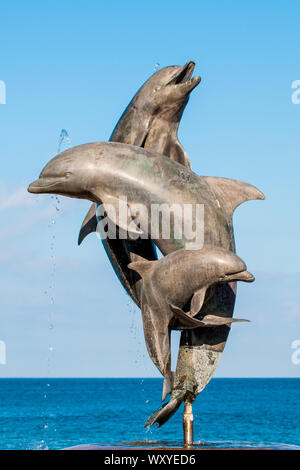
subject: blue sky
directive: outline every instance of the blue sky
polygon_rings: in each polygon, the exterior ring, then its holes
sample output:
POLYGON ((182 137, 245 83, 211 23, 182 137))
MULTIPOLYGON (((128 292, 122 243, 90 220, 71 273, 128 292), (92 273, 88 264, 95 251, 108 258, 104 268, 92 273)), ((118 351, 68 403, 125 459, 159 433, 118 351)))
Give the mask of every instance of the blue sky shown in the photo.
POLYGON ((107 140, 118 118, 138 88, 154 71, 156 62, 162 67, 194 60, 202 82, 193 92, 181 122, 179 136, 192 161, 193 170, 200 174, 235 178, 254 184, 266 194, 266 201, 251 201, 239 207, 234 216, 237 251, 257 278, 253 285, 239 285, 236 316, 250 318, 251 324, 234 325, 216 376, 300 376, 300 366, 291 363, 291 342, 300 338, 299 249, 299 177, 300 105, 291 104, 292 82, 300 78, 299 53, 299 2, 177 1, 152 2, 54 1, 48 2, 12 1, 1 4, 0 29, 1 56, 0 77, 7 86, 7 103, 0 106, 0 140, 1 174, 0 178, 1 244, 0 294, 1 298, 0 339, 7 343, 7 365, 0 365, 0 377, 31 376, 158 376, 145 350, 140 314, 120 287, 98 239, 92 235, 78 248, 77 243, 78 231, 89 202, 60 198, 60 204, 49 196, 39 197, 27 194, 24 188, 37 177, 43 167, 56 153, 61 128, 67 129, 73 145, 94 141, 107 140))

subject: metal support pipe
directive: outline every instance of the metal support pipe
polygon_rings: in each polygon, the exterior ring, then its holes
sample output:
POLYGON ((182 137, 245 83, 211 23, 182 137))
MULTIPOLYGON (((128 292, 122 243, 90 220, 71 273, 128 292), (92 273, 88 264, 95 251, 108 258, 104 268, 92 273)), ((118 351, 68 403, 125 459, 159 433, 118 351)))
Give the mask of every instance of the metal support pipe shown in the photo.
POLYGON ((193 442, 193 419, 192 406, 192 402, 189 397, 185 398, 184 406, 183 419, 184 441, 184 447, 188 447, 192 446, 193 442))

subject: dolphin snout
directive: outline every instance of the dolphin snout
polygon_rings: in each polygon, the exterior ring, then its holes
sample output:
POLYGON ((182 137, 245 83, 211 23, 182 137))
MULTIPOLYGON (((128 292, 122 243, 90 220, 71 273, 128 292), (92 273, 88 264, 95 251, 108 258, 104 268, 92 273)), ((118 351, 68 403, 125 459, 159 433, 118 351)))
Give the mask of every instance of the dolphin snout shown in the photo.
POLYGON ((224 275, 221 282, 241 281, 246 282, 253 282, 255 279, 253 275, 245 269, 246 270, 244 270, 237 272, 232 272, 234 273, 224 275))
POLYGON ((182 66, 179 70, 171 79, 167 84, 168 85, 179 85, 183 86, 184 85, 189 88, 190 88, 190 91, 197 86, 200 82, 201 78, 198 76, 192 77, 193 72, 195 67, 195 63, 193 61, 189 61, 183 66, 182 66))
POLYGON ((28 186, 28 192, 33 193, 40 193, 43 186, 43 185, 40 179, 39 179, 35 181, 28 186))
POLYGON ((50 178, 46 178, 42 177, 44 178, 40 178, 29 185, 28 190, 28 192, 36 194, 42 193, 46 193, 57 185, 58 181, 57 179, 50 178))
POLYGON ((221 278, 219 282, 230 282, 235 281, 252 282, 255 280, 254 276, 249 272, 245 269, 238 271, 233 271, 230 273, 224 274, 221 278))
POLYGON ((253 282, 255 279, 255 277, 249 272, 245 270, 237 274, 237 280, 243 281, 246 282, 253 282))

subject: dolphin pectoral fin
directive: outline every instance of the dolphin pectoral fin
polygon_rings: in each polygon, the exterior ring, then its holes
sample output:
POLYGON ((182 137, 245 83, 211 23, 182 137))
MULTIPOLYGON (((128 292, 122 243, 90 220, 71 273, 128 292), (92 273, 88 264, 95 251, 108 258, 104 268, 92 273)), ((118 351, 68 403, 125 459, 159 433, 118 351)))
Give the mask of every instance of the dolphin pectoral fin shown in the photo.
POLYGON ((202 288, 195 292, 192 298, 191 302, 190 313, 193 318, 200 310, 204 302, 205 297, 207 288, 202 288))
POLYGON ((169 305, 175 317, 179 320, 180 324, 180 325, 183 329, 188 328, 192 328, 203 327, 205 326, 203 322, 194 318, 186 313, 181 309, 171 304, 169 305))
POLYGON ((163 385, 162 401, 164 401, 167 395, 171 393, 173 385, 174 379, 174 372, 170 371, 171 372, 167 375, 165 375, 163 385))
POLYGON ((246 319, 233 318, 229 317, 224 317, 212 315, 206 315, 201 321, 206 324, 204 325, 207 326, 211 326, 228 325, 232 323, 239 322, 250 322, 250 320, 246 319))
POLYGON ((203 177, 215 193, 219 203, 224 204, 223 211, 224 209, 232 215, 234 211, 240 204, 249 200, 253 200, 258 199, 264 200, 265 198, 264 194, 255 187, 249 184, 236 180, 226 178, 218 177, 203 177))
POLYGON ((97 189, 94 194, 101 199, 104 210, 110 220, 117 226, 121 229, 127 232, 140 235, 144 232, 135 224, 126 201, 121 198, 113 196, 109 194, 101 194, 97 195, 97 189))
POLYGON ((83 222, 79 233, 78 240, 78 245, 80 245, 86 236, 93 232, 95 232, 97 228, 97 219, 95 209, 95 204, 93 203, 88 212, 83 222))
POLYGON ((174 138, 171 142, 167 153, 171 159, 187 167, 187 168, 191 168, 191 165, 190 160, 188 156, 183 147, 177 138, 174 138))
POLYGON ((248 322, 249 320, 224 317, 212 315, 206 315, 203 319, 199 320, 190 316, 181 309, 171 304, 170 307, 173 312, 175 316, 180 322, 184 330, 186 328, 209 327, 214 327, 224 325, 228 325, 234 322, 248 322))
POLYGON ((182 394, 174 399, 173 400, 172 397, 168 403, 163 405, 152 414, 147 420, 144 426, 144 427, 151 426, 156 423, 158 423, 159 427, 169 420, 177 410, 183 401, 185 395, 185 391, 183 391, 182 394))
MULTIPOLYGON (((101 194, 97 195, 97 189, 95 194, 102 202, 104 210, 107 214, 110 220, 117 226, 123 230, 132 233, 140 235, 143 233, 135 224, 126 203, 123 200, 123 207, 122 204, 122 200, 113 196, 101 193, 101 194), (120 213, 120 209, 122 210, 122 214, 120 213)), ((79 234, 78 241, 79 246, 88 234, 96 231, 97 227, 98 221, 96 213, 96 205, 97 204, 93 203, 86 216, 82 224, 79 234)))
POLYGON ((203 322, 205 327, 213 327, 226 325, 229 326, 233 323, 242 322, 250 322, 249 320, 245 319, 232 318, 215 316, 213 315, 207 315, 206 317, 202 319, 202 323, 203 322))

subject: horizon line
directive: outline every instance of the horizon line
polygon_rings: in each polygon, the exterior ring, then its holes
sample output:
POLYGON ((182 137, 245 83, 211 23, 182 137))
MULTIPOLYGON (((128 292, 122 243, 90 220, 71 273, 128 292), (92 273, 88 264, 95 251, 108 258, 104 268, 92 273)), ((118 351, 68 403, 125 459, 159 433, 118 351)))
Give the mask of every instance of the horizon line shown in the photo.
MULTIPOLYGON (((163 377, 113 377, 107 376, 99 377, 95 376, 85 377, 80 376, 64 377, 63 376, 57 377, 51 377, 31 376, 25 377, 19 376, 21 377, 0 377, 0 380, 5 379, 3 380, 13 379, 11 380, 20 379, 24 380, 29 379, 53 380, 53 379, 57 380, 78 379, 84 380, 85 379, 89 380, 92 379, 94 380, 99 379, 99 380, 104 379, 114 379, 118 380, 122 379, 127 380, 127 379, 148 380, 146 379, 155 380, 163 380, 163 377)), ((293 379, 300 380, 300 377, 286 376, 274 376, 266 377, 261 376, 257 377, 214 377, 210 380, 216 380, 220 379, 222 380, 231 379, 229 380, 236 379, 247 379, 245 380, 254 379, 293 379)))

